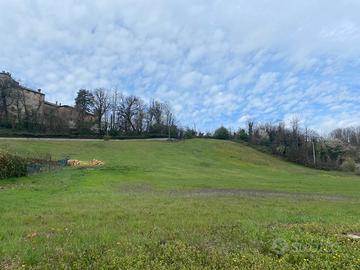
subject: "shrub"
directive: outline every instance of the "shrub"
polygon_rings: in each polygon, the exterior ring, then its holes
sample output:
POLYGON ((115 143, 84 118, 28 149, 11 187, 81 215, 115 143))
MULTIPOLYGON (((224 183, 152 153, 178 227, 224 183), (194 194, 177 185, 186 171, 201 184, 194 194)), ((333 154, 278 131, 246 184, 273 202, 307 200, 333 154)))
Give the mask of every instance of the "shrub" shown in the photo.
POLYGON ((341 165, 341 167, 340 165, 341 170, 350 172, 354 172, 356 168, 356 164, 354 160, 352 159, 346 159, 341 165))
POLYGON ((0 179, 2 179, 12 177, 16 177, 25 176, 27 173, 27 163, 26 159, 10 154, 6 152, 0 152, 0 179))
POLYGON ((109 141, 111 138, 111 136, 106 135, 104 136, 103 137, 104 141, 109 141))
POLYGON ((358 175, 360 175, 360 164, 356 164, 355 173, 358 175))
POLYGON ((196 137, 197 134, 195 130, 188 128, 187 128, 184 133, 184 135, 183 135, 185 139, 190 139, 196 137))
POLYGON ((214 138, 219 139, 228 140, 230 137, 230 132, 225 127, 221 127, 216 130, 215 130, 214 134, 214 138))
POLYGON ((248 141, 248 135, 244 129, 240 129, 237 133, 236 135, 236 139, 244 141, 248 141))

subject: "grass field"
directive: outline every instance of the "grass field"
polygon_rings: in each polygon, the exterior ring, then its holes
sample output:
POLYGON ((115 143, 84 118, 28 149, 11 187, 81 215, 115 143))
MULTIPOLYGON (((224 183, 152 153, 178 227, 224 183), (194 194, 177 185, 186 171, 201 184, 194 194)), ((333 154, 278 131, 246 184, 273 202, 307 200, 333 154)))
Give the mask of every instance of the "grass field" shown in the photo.
POLYGON ((0 180, 0 269, 50 268, 55 269, 235 269, 360 269, 360 241, 348 239, 343 233, 350 232, 360 232, 360 177, 344 173, 319 171, 288 163, 236 143, 213 140, 197 139, 178 142, 134 141, 100 141, 96 142, 56 141, 0 141, 0 148, 24 155, 39 155, 51 153, 54 158, 69 157, 84 160, 95 158, 106 162, 104 167, 93 169, 79 169, 69 168, 16 179, 0 180))

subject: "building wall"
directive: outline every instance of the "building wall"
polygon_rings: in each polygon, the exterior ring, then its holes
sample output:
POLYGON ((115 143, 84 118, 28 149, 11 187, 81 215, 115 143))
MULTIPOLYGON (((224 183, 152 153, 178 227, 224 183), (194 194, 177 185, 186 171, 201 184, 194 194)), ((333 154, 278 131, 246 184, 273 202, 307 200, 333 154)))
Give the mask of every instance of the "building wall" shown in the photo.
POLYGON ((21 87, 19 87, 14 89, 14 91, 19 91, 19 92, 13 99, 13 103, 10 108, 10 111, 14 114, 15 112, 16 116, 19 112, 25 117, 26 113, 31 116, 36 116, 33 114, 37 114, 38 118, 43 116, 44 107, 44 103, 45 99, 43 94, 36 92, 27 90, 21 87))
POLYGON ((39 91, 35 91, 22 86, 12 78, 9 73, 0 72, 0 84, 2 97, 1 101, 3 105, 3 99, 7 105, 1 107, 0 116, 5 117, 7 112, 8 120, 14 123, 18 122, 21 120, 25 119, 37 121, 42 118, 43 114, 43 110, 44 98, 46 96, 39 91))
POLYGON ((63 125, 63 123, 61 122, 59 122, 58 111, 58 106, 55 104, 50 103, 48 102, 44 102, 43 107, 43 114, 44 124, 54 130, 60 129, 63 125))
MULTIPOLYGON (((54 128, 69 128, 71 129, 76 128, 76 124, 79 114, 75 108, 70 106, 64 105, 62 106, 45 101, 45 95, 39 91, 36 91, 22 86, 12 78, 10 73, 0 72, 0 83, 6 82, 7 83, 11 82, 12 87, 11 88, 12 94, 9 96, 13 98, 12 105, 8 107, 9 116, 12 122, 17 122, 27 116, 38 122, 54 128)), ((85 121, 94 122, 95 120, 94 116, 90 114, 86 114, 85 121)), ((94 125, 91 129, 96 129, 94 125)))
MULTIPOLYGON (((76 127, 77 121, 79 118, 79 112, 73 107, 65 105, 66 106, 59 106, 59 118, 63 119, 67 124, 67 126, 71 129, 77 128, 76 127)), ((88 122, 95 122, 95 117, 91 114, 87 114, 84 120, 88 122)), ((96 130, 96 128, 93 124, 91 128, 92 130, 96 130)))
POLYGON ((60 106, 59 109, 59 117, 64 120, 67 124, 69 128, 74 129, 72 128, 76 128, 76 121, 78 118, 78 113, 75 108, 68 106, 60 106))

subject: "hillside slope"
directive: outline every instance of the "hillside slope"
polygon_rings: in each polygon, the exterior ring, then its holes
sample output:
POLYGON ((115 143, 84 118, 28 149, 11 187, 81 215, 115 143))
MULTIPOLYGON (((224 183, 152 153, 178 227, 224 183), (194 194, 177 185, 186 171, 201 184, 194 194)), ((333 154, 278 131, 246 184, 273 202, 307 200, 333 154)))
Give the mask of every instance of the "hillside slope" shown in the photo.
POLYGON ((313 269, 327 268, 338 269, 356 269, 360 262, 360 243, 347 239, 343 234, 347 232, 360 232, 359 214, 360 198, 360 177, 344 173, 318 171, 283 161, 242 145, 225 141, 196 139, 177 142, 129 141, 0 141, 0 148, 23 155, 38 156, 49 154, 58 159, 68 156, 75 159, 88 160, 93 158, 105 161, 105 166, 93 169, 80 169, 68 168, 21 178, 0 181, 0 269, 37 268, 59 268, 86 269, 90 268, 137 269, 313 269))
POLYGON ((171 187, 190 188, 216 187, 223 188, 251 188, 305 192, 333 193, 348 195, 357 195, 360 188, 360 177, 350 174, 346 174, 339 172, 330 172, 311 169, 285 161, 237 143, 217 140, 195 139, 178 142, 134 141, 110 141, 106 142, 100 141, 92 142, 84 141, 80 142, 74 141, 0 141, 0 148, 22 155, 39 156, 46 154, 51 154, 53 159, 68 157, 73 159, 88 160, 93 158, 105 161, 106 166, 101 169, 101 174, 106 174, 123 176, 125 170, 128 178, 140 183, 144 181, 163 188, 171 187))

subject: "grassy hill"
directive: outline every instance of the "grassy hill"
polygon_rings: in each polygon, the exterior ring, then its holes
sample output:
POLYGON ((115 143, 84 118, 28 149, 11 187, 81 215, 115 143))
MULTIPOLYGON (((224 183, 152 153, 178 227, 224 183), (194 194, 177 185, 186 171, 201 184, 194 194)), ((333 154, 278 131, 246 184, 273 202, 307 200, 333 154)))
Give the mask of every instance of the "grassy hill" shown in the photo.
POLYGON ((78 169, 70 168, 16 179, 0 180, 0 268, 62 268, 74 268, 171 269, 207 268, 214 269, 310 269, 329 268, 360 269, 360 242, 343 236, 344 232, 360 232, 360 177, 350 174, 314 170, 283 161, 242 145, 224 141, 198 139, 178 142, 142 141, 24 141, 0 140, 0 148, 23 155, 42 155, 48 153, 59 159, 68 156, 74 159, 88 160, 94 158, 105 161, 105 166, 94 169, 78 169))

